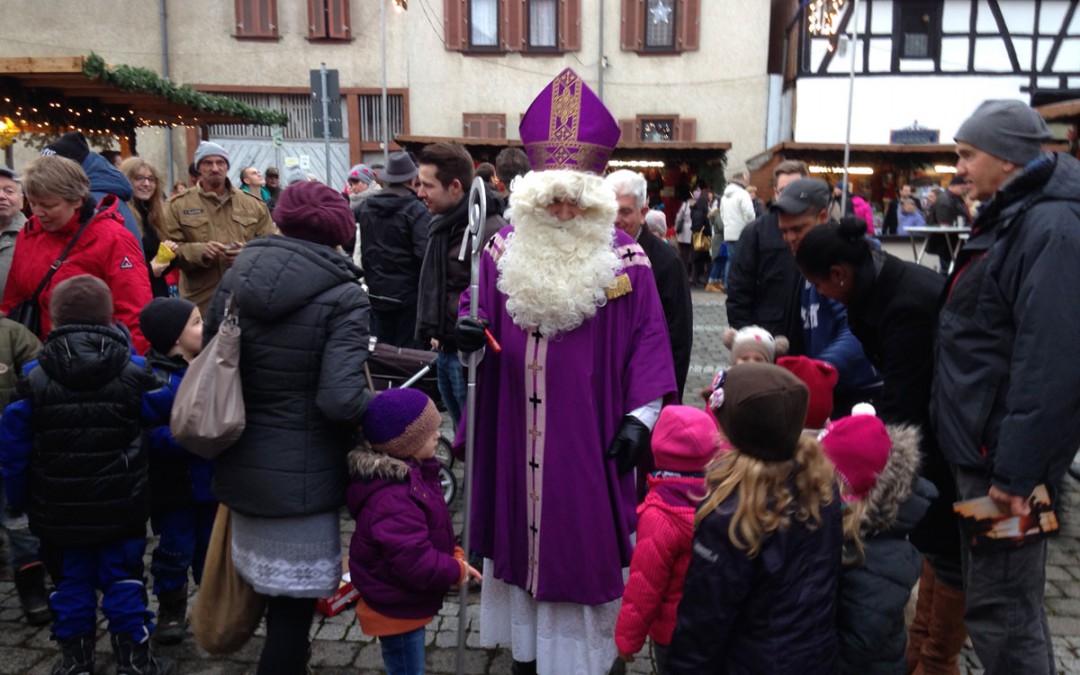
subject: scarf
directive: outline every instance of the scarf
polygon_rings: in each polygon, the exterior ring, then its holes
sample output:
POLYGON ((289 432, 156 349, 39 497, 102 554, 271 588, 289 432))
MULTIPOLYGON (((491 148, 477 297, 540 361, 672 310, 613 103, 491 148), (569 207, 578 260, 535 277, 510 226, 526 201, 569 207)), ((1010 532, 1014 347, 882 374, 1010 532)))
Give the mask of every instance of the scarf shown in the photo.
POLYGON ((459 241, 468 222, 468 199, 463 198, 450 210, 443 214, 434 216, 430 223, 428 244, 422 264, 419 281, 416 332, 416 339, 426 340, 432 337, 441 337, 446 305, 447 262, 451 241, 455 236, 459 241))

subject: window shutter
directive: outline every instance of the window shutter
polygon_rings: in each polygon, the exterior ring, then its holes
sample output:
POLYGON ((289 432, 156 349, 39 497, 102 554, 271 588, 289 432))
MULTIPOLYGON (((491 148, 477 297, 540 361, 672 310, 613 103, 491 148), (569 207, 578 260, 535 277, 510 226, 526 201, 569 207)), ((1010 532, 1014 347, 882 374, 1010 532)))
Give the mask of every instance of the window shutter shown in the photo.
POLYGON ((636 130, 636 120, 632 119, 623 119, 619 121, 620 133, 621 131, 620 140, 621 143, 630 143, 640 141, 640 132, 636 130))
POLYGON ((644 44, 644 15, 645 9, 644 0, 622 0, 621 35, 621 48, 625 51, 640 51, 644 44))
POLYGON ((499 7, 501 22, 501 27, 502 46, 504 50, 517 52, 524 51, 525 47, 527 16, 527 0, 500 0, 499 7))
POLYGON ((700 16, 701 0, 679 0, 677 22, 676 51, 697 51, 700 46, 700 16))
POLYGON ((314 39, 323 38, 327 37, 324 4, 325 0, 308 0, 308 37, 314 39))
POLYGON ((561 51, 581 51, 581 0, 561 0, 559 12, 559 36, 561 51))
POLYGON ((692 118, 679 118, 676 122, 677 133, 674 140, 684 142, 696 142, 696 119, 692 118))
POLYGON ((351 35, 351 26, 348 0, 328 0, 328 37, 336 39, 349 39, 351 35))
POLYGON ((468 0, 444 0, 444 25, 445 49, 452 51, 461 51, 465 49, 467 44, 466 36, 468 35, 468 0))
POLYGON ((235 0, 236 20, 236 37, 277 37, 278 32, 277 23, 276 0, 235 0))
POLYGON ((485 123, 484 137, 491 139, 504 139, 506 135, 505 115, 492 114, 486 116, 485 123))

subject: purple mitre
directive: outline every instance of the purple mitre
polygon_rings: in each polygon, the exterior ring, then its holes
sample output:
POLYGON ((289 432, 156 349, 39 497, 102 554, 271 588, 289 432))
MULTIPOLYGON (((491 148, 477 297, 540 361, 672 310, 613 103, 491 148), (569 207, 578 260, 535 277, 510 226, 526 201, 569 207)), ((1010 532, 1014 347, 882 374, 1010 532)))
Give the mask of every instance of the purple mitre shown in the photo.
POLYGON ((556 169, 565 169, 602 174, 610 156, 620 137, 619 124, 600 100, 576 72, 567 67, 535 99, 523 117, 519 127, 520 136, 533 169, 537 171, 556 169))

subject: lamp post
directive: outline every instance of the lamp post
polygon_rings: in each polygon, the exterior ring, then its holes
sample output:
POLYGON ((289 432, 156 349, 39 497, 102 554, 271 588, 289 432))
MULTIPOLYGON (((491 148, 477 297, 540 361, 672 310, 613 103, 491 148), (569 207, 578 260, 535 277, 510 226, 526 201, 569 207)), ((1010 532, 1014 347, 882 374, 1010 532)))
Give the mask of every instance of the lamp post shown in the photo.
MULTIPOLYGON (((381 113, 382 141, 384 152, 383 166, 388 165, 389 145, 390 134, 389 129, 388 99, 387 86, 387 41, 386 34, 387 30, 386 7, 388 0, 381 0, 380 4, 381 16, 381 54, 382 70, 381 93, 381 113)), ((408 0, 393 0, 397 8, 402 11, 407 11, 408 0)))

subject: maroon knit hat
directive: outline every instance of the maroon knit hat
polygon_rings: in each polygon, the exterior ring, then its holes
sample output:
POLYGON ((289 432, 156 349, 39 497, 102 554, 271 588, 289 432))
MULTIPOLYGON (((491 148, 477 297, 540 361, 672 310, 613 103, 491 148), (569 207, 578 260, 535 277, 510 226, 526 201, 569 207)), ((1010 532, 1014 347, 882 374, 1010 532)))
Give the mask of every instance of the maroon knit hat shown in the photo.
POLYGON ((281 194, 273 214, 274 221, 285 236, 332 247, 340 246, 355 236, 355 222, 348 202, 336 191, 317 181, 300 181, 289 186, 281 194))

